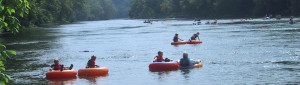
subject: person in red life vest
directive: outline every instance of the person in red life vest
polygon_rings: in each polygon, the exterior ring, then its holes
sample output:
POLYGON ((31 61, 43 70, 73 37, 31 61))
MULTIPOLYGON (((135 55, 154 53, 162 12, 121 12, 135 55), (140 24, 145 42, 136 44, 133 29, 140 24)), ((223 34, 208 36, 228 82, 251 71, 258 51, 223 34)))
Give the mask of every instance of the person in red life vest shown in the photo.
POLYGON ((95 65, 96 56, 92 55, 94 56, 91 56, 91 58, 88 62, 86 68, 90 68, 99 67, 98 65, 95 65))
POLYGON ((163 56, 163 52, 161 51, 159 51, 158 54, 159 55, 154 57, 155 60, 152 62, 163 62, 164 60, 163 56))
POLYGON ((63 67, 65 66, 58 62, 60 61, 58 59, 54 59, 54 64, 51 65, 51 67, 50 71, 55 70, 62 70, 60 71, 64 70, 68 70, 67 69, 71 70, 73 68, 73 64, 72 63, 70 67, 63 67))
POLYGON ((178 40, 184 41, 183 40, 179 38, 177 33, 176 33, 173 39, 173 42, 178 42, 178 40))
POLYGON ((199 34, 201 33, 198 32, 194 34, 191 38, 191 40, 196 40, 197 37, 199 41, 200 39, 199 38, 199 34))

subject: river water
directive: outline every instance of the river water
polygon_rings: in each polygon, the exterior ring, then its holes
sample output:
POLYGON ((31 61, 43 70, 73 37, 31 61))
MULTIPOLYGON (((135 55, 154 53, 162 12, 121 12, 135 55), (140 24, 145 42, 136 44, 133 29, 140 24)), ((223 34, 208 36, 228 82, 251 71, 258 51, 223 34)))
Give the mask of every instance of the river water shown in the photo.
POLYGON ((12 81, 8 85, 39 85, 44 84, 53 85, 68 84, 81 85, 98 85, 102 84, 115 85, 176 85, 183 84, 190 85, 239 84, 300 84, 300 24, 289 25, 286 19, 280 21, 272 20, 265 21, 258 19, 247 22, 234 22, 231 20, 219 20, 219 25, 192 25, 193 21, 189 20, 162 20, 156 21, 151 24, 142 23, 144 20, 125 20, 119 19, 117 20, 91 21, 85 21, 74 24, 61 25, 56 27, 26 29, 22 32, 16 35, 2 35, 1 42, 6 44, 9 49, 17 51, 17 55, 10 58, 6 64, 7 71, 5 73, 11 76, 12 81), (109 68, 109 74, 105 76, 87 77, 78 77, 73 79, 61 80, 47 80, 45 75, 49 70, 54 58, 60 59, 60 62, 66 66, 73 64, 76 70, 84 68, 87 62, 93 54, 97 56, 96 64, 109 68), (189 53, 189 57, 193 59, 200 59, 203 63, 203 67, 194 69, 162 72, 151 72, 148 67, 159 50, 164 51, 164 57, 174 60, 179 60, 184 52, 189 53), (200 32, 200 38, 203 44, 189 45, 191 44, 174 46, 170 44, 175 33, 179 33, 179 38, 187 40, 196 32, 200 32))

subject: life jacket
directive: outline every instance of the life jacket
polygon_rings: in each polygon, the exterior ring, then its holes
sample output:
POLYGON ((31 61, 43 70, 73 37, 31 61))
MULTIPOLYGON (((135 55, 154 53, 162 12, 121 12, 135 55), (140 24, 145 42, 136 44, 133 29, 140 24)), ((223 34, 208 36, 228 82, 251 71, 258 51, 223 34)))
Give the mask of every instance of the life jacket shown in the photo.
POLYGON ((160 62, 164 61, 163 57, 162 56, 160 57, 161 56, 156 56, 156 62, 160 62))
POLYGON ((198 34, 196 33, 194 34, 195 38, 198 37, 198 34))
POLYGON ((196 40, 196 36, 198 36, 194 34, 191 38, 191 40, 196 40))
POLYGON ((61 68, 61 64, 60 63, 57 65, 54 64, 50 67, 53 67, 53 70, 60 70, 61 68))
POLYGON ((190 66, 190 59, 188 58, 184 58, 180 59, 180 66, 187 67, 185 66, 190 66))
POLYGON ((93 60, 89 60, 88 63, 88 67, 93 67, 91 68, 95 67, 95 61, 93 60))
POLYGON ((174 42, 178 42, 178 37, 176 37, 174 36, 173 40, 174 42))

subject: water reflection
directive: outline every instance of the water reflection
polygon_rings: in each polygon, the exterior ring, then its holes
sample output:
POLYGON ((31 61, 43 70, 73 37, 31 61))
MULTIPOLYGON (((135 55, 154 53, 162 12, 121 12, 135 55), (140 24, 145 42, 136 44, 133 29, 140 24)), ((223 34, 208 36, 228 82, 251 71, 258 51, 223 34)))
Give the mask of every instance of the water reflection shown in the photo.
POLYGON ((48 84, 49 85, 61 85, 70 84, 74 84, 77 78, 76 75, 75 77, 67 78, 51 79, 46 79, 50 81, 48 84))
POLYGON ((156 73, 159 75, 158 78, 159 80, 163 80, 165 77, 169 75, 171 71, 161 71, 156 73))
POLYGON ((87 80, 92 83, 95 84, 97 84, 97 79, 107 77, 109 75, 107 74, 108 75, 95 76, 79 76, 78 75, 79 79, 83 79, 87 80))
POLYGON ((190 76, 189 77, 190 69, 181 69, 181 73, 186 80, 189 80, 190 76))

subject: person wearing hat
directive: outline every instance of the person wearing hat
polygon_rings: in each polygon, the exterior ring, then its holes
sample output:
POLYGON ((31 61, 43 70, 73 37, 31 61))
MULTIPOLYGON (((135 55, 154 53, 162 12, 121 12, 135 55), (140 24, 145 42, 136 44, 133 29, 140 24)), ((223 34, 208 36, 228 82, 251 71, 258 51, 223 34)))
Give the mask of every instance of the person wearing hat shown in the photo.
POLYGON ((177 33, 176 33, 173 39, 173 42, 178 42, 178 40, 184 41, 183 40, 179 38, 177 33))

